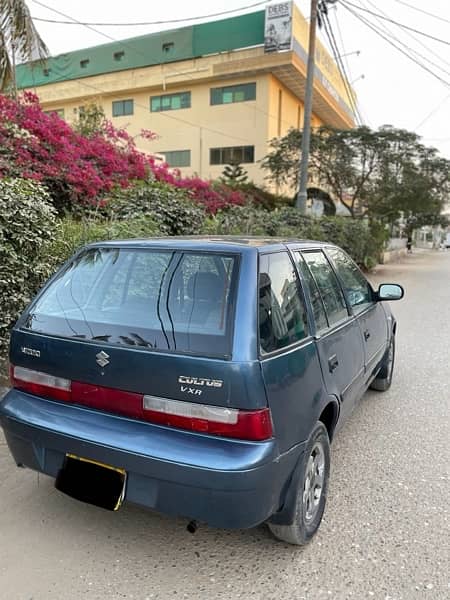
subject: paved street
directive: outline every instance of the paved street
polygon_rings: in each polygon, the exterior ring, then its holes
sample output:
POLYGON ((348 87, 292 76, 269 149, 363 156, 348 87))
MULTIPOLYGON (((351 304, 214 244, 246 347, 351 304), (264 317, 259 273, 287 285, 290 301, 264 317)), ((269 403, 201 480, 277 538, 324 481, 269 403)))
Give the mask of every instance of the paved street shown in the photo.
POLYGON ((399 324, 396 373, 391 390, 384 394, 369 392, 332 447, 332 475, 327 509, 320 532, 308 547, 301 549, 275 542, 264 525, 252 531, 227 532, 201 527, 194 536, 185 531, 186 522, 165 517, 128 505, 115 514, 75 502, 55 491, 51 480, 30 471, 15 468, 0 433, 0 600, 151 599, 185 598, 203 600, 243 598, 261 600, 379 599, 383 600, 446 599, 450 598, 450 405, 450 252, 416 253, 400 264, 380 267, 373 281, 396 281, 406 286, 406 299, 393 305, 399 324))

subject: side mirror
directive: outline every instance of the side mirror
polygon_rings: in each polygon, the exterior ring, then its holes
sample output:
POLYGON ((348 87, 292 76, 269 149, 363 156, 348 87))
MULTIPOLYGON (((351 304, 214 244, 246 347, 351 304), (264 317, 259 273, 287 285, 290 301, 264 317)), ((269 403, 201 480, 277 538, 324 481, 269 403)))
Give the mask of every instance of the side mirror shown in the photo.
POLYGON ((404 295, 404 291, 403 287, 397 284, 381 284, 378 289, 377 294, 377 299, 380 301, 389 301, 398 300, 402 299, 404 295))

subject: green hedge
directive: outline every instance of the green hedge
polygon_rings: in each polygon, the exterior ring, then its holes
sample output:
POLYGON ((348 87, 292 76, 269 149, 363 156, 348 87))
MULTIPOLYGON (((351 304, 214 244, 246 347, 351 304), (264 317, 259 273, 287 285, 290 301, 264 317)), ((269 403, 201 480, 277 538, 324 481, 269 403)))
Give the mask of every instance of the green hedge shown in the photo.
POLYGON ((53 269, 50 250, 50 241, 55 233, 56 212, 52 206, 49 195, 41 185, 33 181, 22 179, 0 179, 0 345, 0 357, 5 356, 9 341, 9 330, 23 309, 53 269))
POLYGON ((209 234, 260 235, 324 241, 333 243, 345 249, 354 259, 360 265, 368 269, 372 268, 378 261, 384 245, 386 234, 382 226, 344 217, 327 217, 315 218, 300 214, 297 209, 290 207, 285 207, 272 211, 264 210, 250 205, 242 207, 231 207, 206 220, 204 226, 204 232, 209 234))
POLYGON ((98 217, 78 220, 71 217, 66 217, 58 222, 57 232, 48 250, 48 261, 55 270, 79 249, 84 245, 95 242, 114 239, 145 238, 160 235, 160 230, 151 217, 142 216, 120 221, 115 221, 98 217))
POLYGON ((189 235, 198 233, 205 218, 205 209, 190 198, 189 192, 162 182, 152 181, 146 182, 138 182, 132 187, 122 190, 117 190, 110 198, 106 207, 106 215, 115 220, 121 220, 133 218, 149 217, 155 222, 161 235, 189 235))

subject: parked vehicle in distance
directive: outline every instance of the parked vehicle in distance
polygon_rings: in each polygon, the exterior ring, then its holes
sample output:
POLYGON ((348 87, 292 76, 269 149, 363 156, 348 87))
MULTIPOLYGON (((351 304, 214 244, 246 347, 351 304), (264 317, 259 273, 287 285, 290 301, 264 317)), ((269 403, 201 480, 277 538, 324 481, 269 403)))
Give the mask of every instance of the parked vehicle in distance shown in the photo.
POLYGON ((339 247, 319 242, 249 238, 174 238, 104 242, 85 247, 61 268, 23 313, 12 332, 10 354, 12 388, 0 403, 0 421, 16 464, 53 476, 57 489, 80 500, 117 511, 124 500, 222 528, 249 528, 266 521, 277 538, 296 545, 308 542, 319 527, 325 507, 330 465, 330 441, 368 387, 383 391, 390 387, 394 365, 396 322, 384 300, 397 300, 404 296, 401 286, 383 283, 376 292, 355 264, 339 247))
POLYGON ((447 233, 443 241, 443 244, 446 249, 450 248, 450 233, 447 233))

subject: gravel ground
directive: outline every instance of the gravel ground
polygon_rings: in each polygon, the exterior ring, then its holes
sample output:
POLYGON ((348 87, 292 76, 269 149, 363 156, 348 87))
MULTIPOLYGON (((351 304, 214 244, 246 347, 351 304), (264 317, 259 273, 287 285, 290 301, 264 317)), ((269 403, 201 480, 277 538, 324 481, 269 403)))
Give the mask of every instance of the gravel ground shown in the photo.
POLYGON ((378 599, 383 600, 450 599, 449 459, 450 417, 450 253, 415 253, 401 263, 380 267, 372 278, 375 283, 396 281, 406 286, 406 299, 393 305, 399 324, 396 373, 391 390, 385 394, 368 392, 350 420, 336 438, 332 448, 332 473, 327 510, 319 533, 307 548, 295 548, 274 541, 265 526, 248 531, 220 531, 201 526, 194 536, 185 531, 185 521, 168 518, 129 505, 114 514, 72 500, 56 492, 50 479, 27 470, 16 469, 0 433, 0 600, 154 599, 187 598, 195 600, 232 599, 240 598, 262 600, 378 599))

